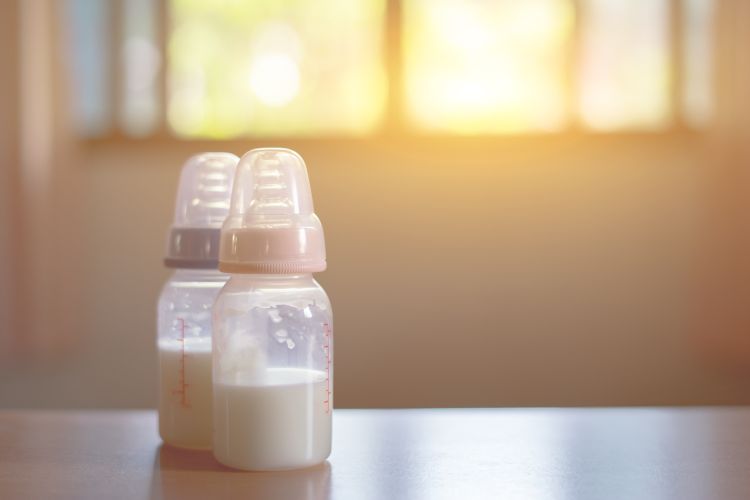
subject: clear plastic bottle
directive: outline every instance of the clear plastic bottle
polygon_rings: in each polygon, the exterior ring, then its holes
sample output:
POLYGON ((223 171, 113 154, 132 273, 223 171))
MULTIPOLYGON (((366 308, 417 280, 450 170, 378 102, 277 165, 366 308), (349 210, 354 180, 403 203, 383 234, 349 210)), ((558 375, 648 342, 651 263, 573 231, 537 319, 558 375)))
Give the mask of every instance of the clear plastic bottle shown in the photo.
POLYGON ((173 446, 195 449, 211 449, 212 405, 211 308, 218 293, 229 277, 218 271, 218 247, 220 228, 228 212, 232 184, 238 157, 227 153, 206 153, 190 158, 183 167, 178 192, 174 222, 169 234, 165 265, 176 270, 163 288, 159 299, 157 323, 160 383, 159 394, 159 431, 163 441, 173 446))
POLYGON ((297 153, 285 149, 259 149, 247 153, 238 164, 229 216, 222 227, 219 269, 232 275, 217 298, 213 311, 214 454, 218 461, 228 466, 248 470, 269 470, 307 467, 324 461, 330 454, 333 401, 332 320, 330 303, 325 293, 311 275, 326 268, 324 240, 321 224, 314 212, 305 163, 297 153))

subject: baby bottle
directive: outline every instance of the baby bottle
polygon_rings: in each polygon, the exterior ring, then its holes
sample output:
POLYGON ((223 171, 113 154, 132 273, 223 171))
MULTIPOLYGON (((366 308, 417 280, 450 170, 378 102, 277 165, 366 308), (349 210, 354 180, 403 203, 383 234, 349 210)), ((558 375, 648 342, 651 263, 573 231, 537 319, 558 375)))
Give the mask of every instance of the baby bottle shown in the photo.
POLYGON ((232 182, 238 158, 230 153, 206 153, 190 158, 183 167, 180 178, 174 221, 168 236, 168 245, 165 265, 175 271, 163 288, 158 303, 158 344, 160 376, 159 403, 159 432, 164 442, 177 447, 200 449, 211 449, 212 384, 211 379, 211 306, 228 277, 217 270, 220 227, 228 213, 232 182))
POLYGON ((217 297, 213 310, 214 455, 219 462, 231 467, 248 470, 270 470, 306 467, 322 462, 329 456, 331 448, 332 382, 332 319, 329 299, 311 274, 326 269, 324 238, 321 224, 314 212, 309 182, 304 161, 296 152, 286 149, 256 149, 245 154, 238 164, 229 215, 222 227, 218 269, 232 275, 217 297))

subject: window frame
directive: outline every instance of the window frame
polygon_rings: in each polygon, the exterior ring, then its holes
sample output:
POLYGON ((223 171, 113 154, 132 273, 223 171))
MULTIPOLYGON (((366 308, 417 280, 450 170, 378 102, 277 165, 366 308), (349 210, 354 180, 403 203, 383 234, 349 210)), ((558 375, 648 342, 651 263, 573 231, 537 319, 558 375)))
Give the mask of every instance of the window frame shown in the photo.
MULTIPOLYGON (((119 16, 127 0, 112 0, 111 22, 113 41, 111 48, 109 69, 114 77, 110 79, 112 102, 109 130, 98 136, 78 137, 82 143, 93 145, 128 142, 149 145, 184 143, 216 149, 220 145, 226 148, 236 145, 277 143, 303 145, 313 142, 335 147, 360 146, 364 144, 392 146, 397 145, 413 149, 428 144, 444 144, 450 147, 487 147, 497 142, 552 145, 556 143, 588 141, 627 142, 656 139, 667 140, 677 139, 693 141, 711 133, 722 120, 718 104, 718 85, 714 85, 714 108, 711 123, 699 128, 688 124, 683 106, 684 76, 684 38, 683 21, 685 0, 667 0, 669 13, 668 23, 671 80, 669 95, 671 112, 670 123, 663 128, 650 130, 642 129, 594 130, 583 125, 577 115, 577 65, 581 42, 580 29, 574 29, 572 40, 569 45, 566 64, 565 89, 568 122, 559 132, 529 131, 514 133, 475 133, 466 135, 425 130, 421 130, 407 117, 403 87, 403 54, 402 50, 403 0, 385 0, 383 51, 384 65, 387 78, 387 94, 382 120, 374 130, 366 134, 330 133, 243 136, 221 139, 179 136, 172 131, 167 122, 166 104, 168 100, 167 67, 166 54, 171 25, 168 0, 155 0, 158 29, 156 39, 162 59, 157 75, 157 88, 158 116, 154 131, 143 136, 134 136, 124 132, 120 123, 122 112, 122 85, 124 69, 120 59, 120 51, 123 34, 119 16)), ((727 24, 727 16, 718 15, 727 2, 723 0, 714 0, 714 42, 712 48, 714 81, 720 69, 720 29, 727 24)), ((582 18, 584 0, 570 0, 573 5, 575 20, 582 18)))

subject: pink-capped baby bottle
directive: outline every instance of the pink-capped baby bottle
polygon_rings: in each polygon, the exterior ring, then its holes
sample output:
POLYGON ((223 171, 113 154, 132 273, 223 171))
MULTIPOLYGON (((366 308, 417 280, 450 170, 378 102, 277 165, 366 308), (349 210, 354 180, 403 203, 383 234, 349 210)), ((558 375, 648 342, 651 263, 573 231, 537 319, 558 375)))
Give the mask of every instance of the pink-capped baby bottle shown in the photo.
POLYGON ((238 163, 229 214, 221 230, 219 269, 232 275, 217 297, 213 310, 213 372, 214 414, 213 448, 216 459, 227 466, 248 470, 271 470, 307 467, 324 461, 330 454, 333 401, 332 362, 333 347, 331 306, 326 294, 312 274, 326 269, 324 237, 321 224, 313 209, 312 196, 305 163, 296 152, 286 149, 256 149, 245 154, 238 163))

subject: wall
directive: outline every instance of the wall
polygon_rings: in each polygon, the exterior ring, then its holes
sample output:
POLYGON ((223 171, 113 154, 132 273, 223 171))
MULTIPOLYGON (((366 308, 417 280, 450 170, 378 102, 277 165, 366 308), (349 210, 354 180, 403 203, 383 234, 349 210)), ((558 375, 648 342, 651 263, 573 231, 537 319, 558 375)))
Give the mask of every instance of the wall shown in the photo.
MULTIPOLYGON (((335 378, 337 406, 429 406, 699 404, 749 403, 747 372, 723 373, 705 359, 693 325, 707 195, 705 185, 713 169, 711 144, 693 138, 643 137, 620 139, 548 139, 413 141, 408 143, 311 141, 291 143, 307 159, 318 212, 327 232, 329 269, 318 277, 334 303, 336 345, 335 378)), ((180 162, 189 154, 206 146, 154 141, 134 144, 107 142, 91 145, 81 152, 81 274, 71 286, 82 289, 80 344, 56 361, 7 367, 0 381, 0 406, 103 407, 146 407, 155 405, 154 307, 160 287, 168 273, 160 264, 180 162)), ((228 148, 238 154, 254 145, 240 142, 228 148)))
MULTIPOLYGON (((8 284, 13 270, 12 260, 15 256, 13 241, 15 234, 13 225, 16 221, 11 217, 16 203, 16 179, 11 169, 3 167, 18 162, 19 157, 18 106, 17 98, 19 82, 17 78, 0 78, 0 114, 0 275, 6 278, 0 282, 0 331, 12 328, 15 322, 12 313, 14 309, 13 291, 8 284)), ((9 3, 2 8, 5 15, 0 16, 0 61, 7 69, 18 66, 18 45, 14 28, 17 17, 17 7, 15 3, 9 3)), ((0 335, 0 352, 9 348, 10 340, 7 336, 0 335)))
MULTIPOLYGON (((729 116, 717 142, 683 133, 671 136, 499 138, 495 140, 447 138, 297 141, 288 143, 308 160, 318 212, 326 227, 330 269, 318 277, 333 299, 336 322, 336 401, 338 406, 419 406, 721 404, 749 404, 750 344, 748 340, 750 285, 748 222, 750 184, 746 95, 750 74, 741 49, 746 46, 748 12, 739 16, 730 9, 723 15, 742 26, 719 32, 737 39, 722 41, 721 62, 721 116, 729 116)), ((20 63, 14 44, 21 34, 37 39, 16 23, 20 2, 2 2, 0 59, 10 78, 1 79, 0 238, 0 407, 149 407, 155 405, 154 305, 167 271, 160 265, 179 166, 188 155, 217 145, 168 141, 71 143, 65 129, 58 79, 35 79, 44 100, 18 90, 20 63), (46 132, 54 139, 41 166, 51 171, 35 200, 19 199, 20 104, 47 102, 55 121, 46 132), (20 353, 12 345, 48 346, 47 358, 20 353), (37 208, 31 215, 18 208, 31 205, 37 208)), ((27 44, 27 52, 39 55, 23 63, 41 71, 53 64, 53 54, 27 44)), ((26 118, 26 142, 35 146, 40 130, 26 118)), ((55 16, 25 16, 40 29, 55 16)), ((238 154, 258 144, 226 144, 238 154)), ((32 10, 50 4, 30 1, 32 10)))

